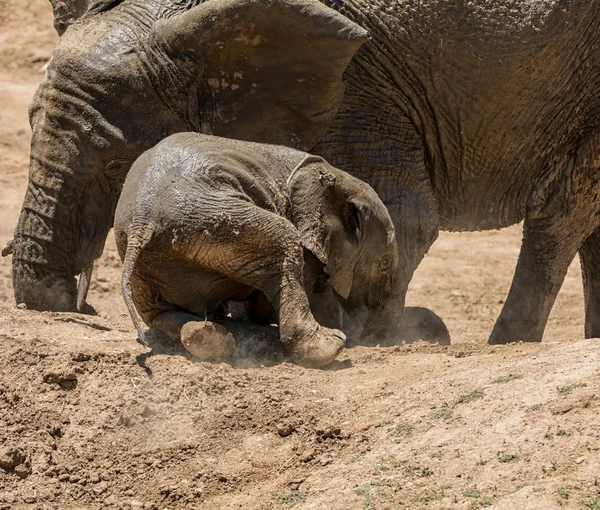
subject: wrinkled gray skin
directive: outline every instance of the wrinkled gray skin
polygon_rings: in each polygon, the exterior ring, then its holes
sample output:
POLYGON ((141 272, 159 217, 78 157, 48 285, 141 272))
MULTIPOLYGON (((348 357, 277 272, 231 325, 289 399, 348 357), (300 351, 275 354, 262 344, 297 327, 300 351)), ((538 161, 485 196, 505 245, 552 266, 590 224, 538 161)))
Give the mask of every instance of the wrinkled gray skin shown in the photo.
POLYGON ((52 5, 54 21, 54 27, 60 36, 64 33, 67 28, 77 19, 83 15, 87 11, 89 2, 88 0, 49 0, 52 5))
POLYGON ((228 331, 203 322, 208 316, 225 312, 228 301, 246 301, 251 321, 267 324, 278 321, 282 344, 297 363, 318 368, 333 361, 344 345, 345 336, 341 331, 322 326, 314 317, 309 302, 314 296, 313 308, 317 313, 323 308, 319 297, 334 294, 346 312, 352 315, 364 308, 377 312, 391 295, 398 264, 394 227, 384 204, 366 183, 330 166, 320 157, 281 146, 227 139, 194 133, 178 133, 167 138, 138 158, 126 178, 115 216, 115 237, 124 266, 123 293, 142 340, 145 334, 136 316, 136 308, 145 323, 180 341, 192 352, 206 358, 230 356, 234 341, 228 331))
POLYGON ((267 2, 210 0, 204 3, 169 0, 92 2, 89 12, 63 34, 32 108, 33 141, 30 183, 14 242, 13 277, 17 301, 42 309, 72 309, 75 305, 75 276, 100 255, 122 181, 133 159, 168 133, 187 130, 288 145, 321 154, 333 165, 369 182, 386 205, 395 224, 400 260, 395 299, 372 333, 382 333, 385 326, 400 330, 406 289, 415 269, 441 229, 461 231, 500 228, 524 220, 523 244, 511 289, 489 342, 541 341, 547 318, 570 263, 579 250, 583 270, 587 337, 600 335, 600 233, 598 160, 600 99, 599 3, 572 0, 452 1, 325 0, 339 17, 315 0, 286 0, 267 2), (342 96, 342 71, 346 87, 342 96))

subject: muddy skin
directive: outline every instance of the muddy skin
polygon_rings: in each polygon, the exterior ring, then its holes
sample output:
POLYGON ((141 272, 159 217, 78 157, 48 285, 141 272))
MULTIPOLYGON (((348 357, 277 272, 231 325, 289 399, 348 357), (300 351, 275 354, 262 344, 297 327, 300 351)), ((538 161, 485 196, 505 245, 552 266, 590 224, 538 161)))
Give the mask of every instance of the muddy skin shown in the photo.
POLYGON ((52 5, 54 20, 54 27, 60 37, 71 24, 72 24, 87 11, 90 0, 49 0, 52 5))
POLYGON ((124 298, 142 341, 145 333, 137 313, 146 324, 167 334, 199 359, 230 358, 237 342, 227 326, 212 320, 213 314, 225 314, 230 303, 242 302, 249 319, 262 324, 278 322, 281 342, 292 360, 304 366, 318 368, 331 363, 345 346, 346 336, 332 320, 333 313, 320 325, 311 310, 334 310, 324 299, 338 296, 340 305, 351 315, 362 309, 375 318, 392 294, 398 262, 396 241, 391 217, 375 192, 365 183, 328 165, 322 158, 282 146, 259 144, 191 133, 182 133, 170 136, 137 159, 127 177, 115 216, 115 237, 124 266, 123 287, 124 298))

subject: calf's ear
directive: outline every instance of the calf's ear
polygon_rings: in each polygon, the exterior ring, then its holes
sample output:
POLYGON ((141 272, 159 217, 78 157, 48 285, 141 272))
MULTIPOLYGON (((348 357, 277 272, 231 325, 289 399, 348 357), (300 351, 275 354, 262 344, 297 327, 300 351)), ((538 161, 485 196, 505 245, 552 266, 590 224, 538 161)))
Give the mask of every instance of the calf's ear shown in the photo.
POLYGON ((289 178, 288 183, 294 225, 299 233, 302 244, 316 256, 325 266, 325 270, 329 275, 329 283, 339 296, 345 299, 349 297, 352 288, 354 269, 357 262, 360 225, 364 224, 363 218, 364 210, 360 205, 349 199, 343 183, 338 181, 345 179, 343 174, 329 165, 321 157, 307 156, 296 168, 289 178))
POLYGON ((308 150, 319 141, 337 113, 344 91, 342 75, 355 53, 368 37, 363 28, 316 0, 209 0, 175 17, 157 22, 153 30, 153 42, 171 61, 169 72, 172 83, 188 93, 187 111, 197 130, 216 135, 284 145, 308 150))
POLYGON ((52 5, 54 20, 54 27, 60 37, 70 25, 79 18, 88 10, 89 0, 49 0, 52 5))

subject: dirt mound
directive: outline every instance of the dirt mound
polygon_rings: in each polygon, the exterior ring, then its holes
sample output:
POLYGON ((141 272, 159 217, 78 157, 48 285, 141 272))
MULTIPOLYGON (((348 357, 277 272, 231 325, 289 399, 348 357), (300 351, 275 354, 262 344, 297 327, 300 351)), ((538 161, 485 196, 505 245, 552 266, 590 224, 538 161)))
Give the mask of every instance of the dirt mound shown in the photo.
MULTIPOLYGON (((446 322, 454 339, 450 348, 421 343, 401 347, 348 349, 328 370, 307 370, 256 349, 253 356, 215 364, 193 362, 180 347, 156 337, 152 354, 134 341, 136 336, 119 291, 121 265, 111 236, 95 274, 89 299, 100 315, 36 313, 15 308, 10 281, 10 259, 0 261, 0 509, 94 509, 98 508, 203 509, 301 509, 492 508, 503 509, 600 508, 600 399, 600 342, 581 340, 583 320, 579 264, 573 264, 554 309, 543 344, 489 347, 485 342, 507 292, 518 253, 521 229, 516 228, 478 234, 443 234, 417 272, 408 298, 409 304, 431 306, 446 322)), ((30 133, 26 110, 55 40, 48 1, 6 0, 0 12, 0 149, 3 164, 0 176, 0 245, 11 237, 26 185, 30 133)))
POLYGON ((421 343, 403 347, 350 349, 329 370, 308 370, 286 362, 237 360, 230 364, 196 363, 176 346, 167 346, 153 355, 134 342, 128 319, 84 318, 111 329, 103 332, 82 324, 63 322, 64 314, 42 314, 21 310, 6 310, 1 320, 0 395, 2 442, 0 446, 0 508, 289 508, 473 508, 493 505, 497 508, 577 508, 598 502, 600 381, 600 344, 595 341, 550 342, 539 345, 513 345, 506 347, 466 344, 442 347, 421 343))

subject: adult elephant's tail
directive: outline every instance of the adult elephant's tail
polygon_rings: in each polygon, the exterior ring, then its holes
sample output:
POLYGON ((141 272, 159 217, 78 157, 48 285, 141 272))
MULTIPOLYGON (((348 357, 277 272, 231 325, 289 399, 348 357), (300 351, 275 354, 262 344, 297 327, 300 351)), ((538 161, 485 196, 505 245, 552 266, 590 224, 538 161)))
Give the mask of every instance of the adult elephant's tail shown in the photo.
POLYGON ((142 227, 135 229, 128 237, 127 247, 123 263, 124 265, 122 280, 122 287, 123 297, 134 325, 138 333, 139 339, 146 347, 147 345, 145 338, 144 327, 143 322, 137 312, 132 296, 131 278, 139 255, 141 251, 148 243, 152 238, 154 234, 154 229, 152 225, 147 224, 142 227))

